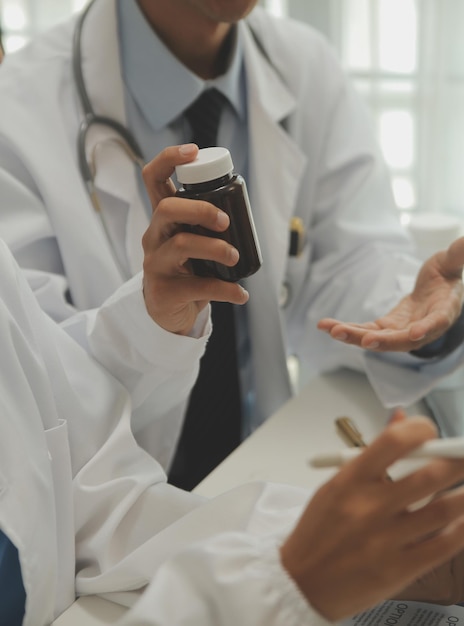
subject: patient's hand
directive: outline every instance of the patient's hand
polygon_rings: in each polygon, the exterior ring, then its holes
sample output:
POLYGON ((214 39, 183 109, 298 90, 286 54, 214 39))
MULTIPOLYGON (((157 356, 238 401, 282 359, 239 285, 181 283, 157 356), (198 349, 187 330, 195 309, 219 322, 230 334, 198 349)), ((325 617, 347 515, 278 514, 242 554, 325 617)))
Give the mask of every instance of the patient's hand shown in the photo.
POLYGON ((464 236, 453 242, 447 250, 438 252, 424 263, 417 277, 414 290, 400 301, 392 310, 382 317, 374 321, 363 323, 354 323, 328 318, 319 321, 318 328, 330 334, 334 339, 374 351, 400 351, 407 352, 417 350, 433 342, 449 330, 458 319, 461 312, 464 291, 462 277, 464 262, 464 236))

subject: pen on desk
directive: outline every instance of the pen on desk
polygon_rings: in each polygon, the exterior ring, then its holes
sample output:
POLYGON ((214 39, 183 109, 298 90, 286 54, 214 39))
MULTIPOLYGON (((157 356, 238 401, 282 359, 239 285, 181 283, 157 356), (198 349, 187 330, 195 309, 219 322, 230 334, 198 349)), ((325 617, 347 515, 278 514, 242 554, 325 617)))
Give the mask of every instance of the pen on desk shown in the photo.
MULTIPOLYGON (((398 460, 417 459, 447 458, 464 459, 464 437, 454 437, 452 438, 438 439, 427 442, 414 450, 406 456, 398 460)), ((309 459, 309 464, 315 468, 320 468, 337 467, 357 457, 363 451, 358 447, 325 454, 317 455, 309 459)))
MULTIPOLYGON (((335 422, 339 432, 346 443, 353 448, 363 448, 367 446, 367 444, 363 438, 363 437, 351 418, 344 416, 336 419, 335 422)), ((390 475, 387 471, 384 476, 387 481, 393 481, 390 475)))
POLYGON ((335 423, 338 431, 347 445, 351 447, 364 447, 367 445, 362 436, 360 432, 357 428, 354 423, 349 417, 344 416, 335 419, 335 423))

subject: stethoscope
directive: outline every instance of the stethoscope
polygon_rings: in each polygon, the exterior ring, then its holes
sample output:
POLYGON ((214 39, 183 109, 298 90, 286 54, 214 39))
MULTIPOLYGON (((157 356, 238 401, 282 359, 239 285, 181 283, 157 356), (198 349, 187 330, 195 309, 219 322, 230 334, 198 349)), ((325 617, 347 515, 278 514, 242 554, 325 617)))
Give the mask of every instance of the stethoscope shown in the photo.
MULTIPOLYGON (((123 275, 129 274, 119 260, 114 243, 108 229, 98 197, 95 183, 96 167, 96 152, 98 145, 94 147, 89 160, 87 156, 86 143, 90 129, 94 126, 107 126, 116 136, 105 140, 106 143, 112 143, 124 151, 130 160, 141 169, 145 166, 145 161, 142 151, 136 139, 129 129, 113 118, 97 114, 92 106, 83 75, 82 58, 82 32, 85 20, 95 0, 92 0, 79 17, 74 32, 72 54, 72 66, 75 85, 84 116, 79 128, 77 142, 78 161, 80 172, 89 194, 92 204, 100 219, 107 238, 111 247, 113 256, 123 275)), ((296 226, 292 224, 290 228, 290 256, 298 256, 302 226, 300 218, 293 218, 298 222, 296 226)), ((260 52, 272 67, 276 68, 255 31, 248 25, 254 40, 260 52)), ((289 285, 286 285, 280 297, 281 305, 285 307, 290 297, 289 285)))
POLYGON ((87 140, 90 130, 96 126, 109 128, 112 132, 112 137, 104 140, 106 144, 111 143, 123 150, 127 157, 137 166, 142 169, 146 163, 141 149, 136 139, 129 129, 116 120, 107 116, 97 114, 92 106, 83 75, 82 56, 82 32, 85 20, 94 2, 92 0, 79 17, 74 30, 72 53, 72 66, 75 85, 78 96, 83 112, 83 117, 78 131, 77 142, 77 150, 79 170, 88 192, 93 206, 100 218, 104 231, 112 250, 113 257, 123 275, 129 277, 127 269, 123 267, 116 252, 116 249, 106 223, 98 196, 95 182, 96 172, 96 155, 99 144, 94 147, 89 158, 86 151, 87 140))
MULTIPOLYGON (((134 163, 142 168, 145 164, 145 160, 139 144, 130 130, 115 119, 97 114, 92 106, 83 75, 82 58, 82 32, 85 20, 95 1, 92 0, 79 17, 74 30, 72 54, 72 64, 75 86, 84 115, 78 133, 77 148, 79 169, 96 211, 101 213, 101 209, 96 192, 95 179, 96 166, 94 160, 87 157, 86 144, 90 129, 94 126, 105 126, 113 131, 117 136, 110 140, 117 143, 134 163)), ((251 32, 259 50, 270 64, 273 65, 271 60, 254 30, 250 27, 251 32)))

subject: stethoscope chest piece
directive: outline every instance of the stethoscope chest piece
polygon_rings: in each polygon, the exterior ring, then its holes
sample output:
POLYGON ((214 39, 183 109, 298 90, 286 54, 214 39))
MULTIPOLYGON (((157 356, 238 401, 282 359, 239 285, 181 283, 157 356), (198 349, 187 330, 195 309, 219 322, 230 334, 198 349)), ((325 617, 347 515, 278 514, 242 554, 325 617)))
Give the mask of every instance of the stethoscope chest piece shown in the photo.
POLYGON ((285 281, 281 284, 279 292, 279 306, 282 308, 286 308, 288 305, 290 301, 291 295, 291 287, 289 281, 285 281))

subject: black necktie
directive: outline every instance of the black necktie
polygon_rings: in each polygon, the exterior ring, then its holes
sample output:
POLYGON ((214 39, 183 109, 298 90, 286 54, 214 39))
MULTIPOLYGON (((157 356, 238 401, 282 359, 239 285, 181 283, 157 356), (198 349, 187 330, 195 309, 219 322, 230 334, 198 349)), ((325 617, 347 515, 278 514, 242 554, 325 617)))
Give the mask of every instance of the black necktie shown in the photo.
POLYGON ((187 109, 184 114, 191 128, 192 134, 192 141, 202 148, 216 146, 217 132, 221 115, 224 108, 227 103, 226 97, 215 88, 211 88, 204 91, 187 109))
MULTIPOLYGON (((233 305, 229 303, 211 302, 213 330, 200 364, 200 373, 191 394, 181 434, 169 475, 169 482, 181 488, 189 490, 193 488, 210 472, 241 442, 241 401, 235 337, 235 325, 233 305)), ((186 110, 185 115, 192 129, 192 139, 200 148, 214 146, 221 114, 226 101, 225 97, 215 89, 208 89, 186 110)))

